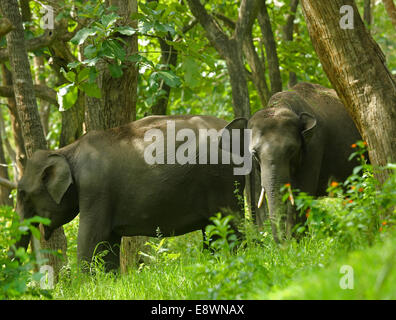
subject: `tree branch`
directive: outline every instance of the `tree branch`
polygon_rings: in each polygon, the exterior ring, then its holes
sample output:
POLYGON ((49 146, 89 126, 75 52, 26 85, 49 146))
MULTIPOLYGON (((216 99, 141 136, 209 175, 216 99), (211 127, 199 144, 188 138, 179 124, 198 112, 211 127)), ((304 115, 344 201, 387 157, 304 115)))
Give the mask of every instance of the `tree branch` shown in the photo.
MULTIPOLYGON (((253 41, 252 37, 251 32, 246 32, 246 34, 243 38, 243 50, 248 63, 253 73, 249 73, 247 78, 253 82, 258 92, 262 106, 264 107, 266 106, 270 96, 270 93, 265 78, 265 72, 264 63, 260 59, 256 51, 253 41)), ((214 13, 213 15, 220 20, 223 21, 226 26, 233 30, 236 28, 236 22, 220 13, 214 13)), ((246 22, 251 24, 254 22, 246 22)))
POLYGON ((271 86, 271 94, 275 94, 277 92, 282 91, 282 83, 279 66, 279 62, 277 53, 276 44, 274 37, 270 20, 266 5, 264 0, 261 4, 258 16, 258 21, 262 32, 262 36, 264 44, 267 57, 268 65, 269 75, 271 86))
POLYGON ((396 7, 393 1, 394 0, 383 0, 383 3, 388 14, 394 27, 396 28, 396 7))
POLYGON ((5 187, 9 189, 15 189, 17 188, 17 184, 7 179, 0 177, 0 185, 5 187))
POLYGON ((1 18, 0 21, 0 37, 4 36, 5 35, 13 29, 13 26, 9 19, 5 18, 1 18))
POLYGON ((258 13, 258 7, 259 1, 253 0, 245 0, 241 2, 238 18, 235 29, 235 38, 239 41, 243 42, 243 40, 249 33, 251 36, 252 27, 258 13))
MULTIPOLYGON (((44 85, 34 85, 34 90, 37 97, 57 106, 58 104, 57 99, 57 95, 55 90, 51 88, 44 85)), ((0 86, 0 96, 5 97, 14 97, 14 93, 13 86, 0 86)))
POLYGON ((206 32, 208 38, 211 43, 216 49, 224 59, 227 55, 227 50, 229 42, 229 39, 218 24, 216 20, 209 14, 207 12, 203 5, 200 2, 200 0, 187 0, 189 6, 191 11, 196 18, 200 23, 206 32))

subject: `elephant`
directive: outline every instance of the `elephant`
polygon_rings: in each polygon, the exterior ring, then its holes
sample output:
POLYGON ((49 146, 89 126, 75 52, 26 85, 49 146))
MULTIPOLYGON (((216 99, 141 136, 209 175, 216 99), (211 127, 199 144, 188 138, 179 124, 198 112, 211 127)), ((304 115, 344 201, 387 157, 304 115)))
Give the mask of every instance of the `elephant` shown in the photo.
MULTIPOLYGON (((73 143, 57 150, 37 150, 27 162, 23 176, 18 183, 17 192, 17 210, 22 220, 36 215, 51 219, 50 225, 44 227, 44 236, 47 241, 55 229, 73 220, 80 213, 78 236, 78 261, 91 261, 95 251, 100 251, 99 243, 105 242, 113 248, 104 258, 107 270, 119 268, 119 247, 122 236, 156 236, 158 228, 163 236, 175 236, 198 230, 204 231, 212 216, 219 212, 240 215, 242 208, 234 190, 243 190, 245 182, 244 175, 235 175, 234 169, 238 167, 233 161, 225 164, 218 162, 205 163, 211 156, 209 146, 228 152, 218 144, 222 135, 209 136, 198 142, 181 129, 190 129, 189 133, 199 135, 200 131, 213 129, 224 134, 227 122, 211 116, 181 115, 177 116, 149 116, 122 126, 102 131, 90 131, 73 143), (185 155, 198 146, 200 148, 186 160, 185 155), (166 144, 163 149, 159 148, 160 142, 175 143, 173 151, 172 145, 166 144), (201 157, 201 146, 206 153, 198 164, 195 160, 201 157), (175 153, 182 159, 185 163, 175 162, 175 153), (149 162, 166 158, 166 161, 149 162), (154 142, 158 144, 158 148, 153 148, 154 142)), ((233 128, 246 128, 246 120, 238 119, 233 122, 233 128)), ((27 248, 30 235, 25 235, 17 245, 27 248)))
POLYGON ((286 202, 282 201, 281 187, 290 184, 290 188, 298 189, 314 196, 325 196, 330 180, 342 181, 351 174, 357 162, 347 160, 352 152, 351 145, 362 138, 353 121, 336 95, 335 91, 316 84, 306 83, 299 83, 287 91, 277 93, 270 98, 267 108, 259 110, 249 119, 247 128, 252 130, 252 137, 249 148, 253 158, 254 165, 258 170, 256 177, 259 177, 260 193, 256 209, 260 208, 264 201, 267 205, 274 240, 279 243, 296 235, 294 226, 306 222, 306 217, 297 213, 293 198, 286 202))

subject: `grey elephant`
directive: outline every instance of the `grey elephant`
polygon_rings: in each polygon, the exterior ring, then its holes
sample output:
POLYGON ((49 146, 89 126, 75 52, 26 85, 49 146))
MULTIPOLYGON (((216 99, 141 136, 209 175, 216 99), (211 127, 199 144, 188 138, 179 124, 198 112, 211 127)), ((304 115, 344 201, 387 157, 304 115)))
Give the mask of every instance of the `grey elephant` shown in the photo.
POLYGON ((252 130, 252 137, 249 149, 252 153, 254 161, 258 170, 259 186, 256 191, 257 210, 263 203, 266 195, 273 236, 277 242, 290 237, 296 224, 305 222, 305 215, 298 215, 292 201, 283 202, 280 188, 286 184, 315 196, 325 195, 330 179, 342 181, 350 174, 357 162, 347 160, 352 152, 351 145, 362 138, 342 103, 338 98, 335 91, 315 84, 305 83, 299 83, 289 91, 280 92, 272 96, 268 104, 268 108, 260 110, 254 114, 248 122, 248 128, 252 130))
MULTIPOLYGON (((28 160, 24 174, 18 184, 17 197, 17 209, 22 219, 37 215, 51 219, 51 225, 44 227, 44 237, 49 239, 53 230, 70 221, 80 212, 80 220, 78 234, 78 261, 91 261, 95 248, 99 251, 98 243, 105 242, 114 248, 104 258, 108 269, 117 268, 119 264, 119 247, 122 236, 156 236, 157 227, 164 236, 179 235, 196 230, 203 230, 210 222, 209 218, 218 212, 230 214, 241 212, 241 205, 235 193, 236 188, 242 191, 244 187, 244 175, 235 175, 233 160, 225 164, 208 161, 217 157, 210 154, 211 148, 225 151, 217 145, 221 135, 209 136, 198 141, 190 135, 199 135, 201 130, 214 129, 219 132, 227 125, 226 121, 210 116, 150 116, 123 126, 103 131, 92 131, 73 143, 56 151, 38 151, 28 160)), ((242 119, 233 122, 233 127, 245 128, 247 122, 242 119)), ((25 235, 17 245, 27 247, 30 235, 25 235)))

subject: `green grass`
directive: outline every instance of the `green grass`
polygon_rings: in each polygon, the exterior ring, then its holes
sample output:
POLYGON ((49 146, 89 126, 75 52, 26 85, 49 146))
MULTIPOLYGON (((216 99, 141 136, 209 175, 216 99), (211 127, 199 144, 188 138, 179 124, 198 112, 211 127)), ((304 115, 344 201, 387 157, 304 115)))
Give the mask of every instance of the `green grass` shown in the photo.
MULTIPOLYGON (((293 241, 281 247, 273 242, 271 235, 267 232, 260 243, 249 242, 247 246, 234 254, 223 253, 216 255, 201 251, 201 235, 199 231, 184 236, 166 239, 164 246, 169 249, 166 254, 158 256, 156 261, 132 270, 127 274, 104 273, 98 269, 95 275, 78 273, 73 261, 68 272, 63 273, 53 293, 55 299, 237 299, 396 299, 396 274, 394 266, 395 261, 390 259, 395 255, 396 236, 386 235, 378 238, 376 245, 370 248, 365 247, 347 252, 342 245, 332 238, 318 239, 307 237, 298 242, 293 241), (354 272, 354 289, 341 289, 339 283, 343 275, 339 272, 342 265, 350 265, 354 272), (175 258, 167 259, 170 253, 181 253, 175 258), (380 278, 386 274, 381 284, 380 278)), ((157 239, 151 241, 159 243, 157 239)))
MULTIPOLYGON (((229 217, 216 216, 212 227, 206 229, 208 234, 220 236, 212 246, 217 249, 215 254, 202 250, 202 235, 200 231, 173 238, 151 238, 144 250, 145 263, 130 269, 127 274, 105 273, 100 263, 95 266, 93 274, 79 272, 76 260, 78 218, 65 226, 65 231, 68 242, 68 264, 61 273, 54 289, 49 292, 54 299, 178 299, 182 300, 195 299, 396 299, 396 210, 396 173, 379 189, 375 184, 369 170, 360 177, 358 168, 345 183, 332 184, 327 198, 317 199, 305 194, 295 194, 295 201, 299 210, 308 217, 307 224, 297 228, 306 234, 299 241, 291 240, 282 245, 276 244, 273 240, 268 223, 260 230, 248 223, 240 227, 246 238, 244 245, 235 250, 232 242, 226 242, 233 238, 229 226, 229 217), (347 275, 352 287, 342 289, 342 285, 347 275), (346 267, 349 273, 345 274, 341 271, 346 267)), ((19 255, 32 264, 20 264, 8 260, 6 247, 12 243, 19 229, 16 215, 10 209, 0 208, 3 215, 0 219, 0 243, 5 244, 4 248, 0 247, 0 289, 5 288, 3 295, 9 298, 35 299, 48 297, 47 293, 25 288, 35 287, 32 255, 22 250, 19 255), (9 283, 14 284, 14 292, 6 288, 9 283)), ((391 164, 390 168, 396 171, 396 166, 391 164)))

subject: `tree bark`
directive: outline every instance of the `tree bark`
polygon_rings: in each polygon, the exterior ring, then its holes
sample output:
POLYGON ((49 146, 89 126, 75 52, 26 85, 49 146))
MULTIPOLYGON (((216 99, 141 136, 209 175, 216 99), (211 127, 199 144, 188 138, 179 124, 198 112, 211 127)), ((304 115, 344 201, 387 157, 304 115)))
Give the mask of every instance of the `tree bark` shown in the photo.
MULTIPOLYGON (((161 64, 168 66, 172 66, 175 67, 177 63, 178 53, 176 49, 168 43, 174 40, 169 32, 165 38, 166 39, 159 38, 159 42, 161 50, 161 64)), ((151 110, 151 114, 156 115, 167 115, 167 110, 168 102, 171 89, 162 79, 161 83, 160 88, 166 92, 161 98, 159 98, 155 105, 152 106, 151 110)), ((146 2, 154 2, 158 3, 158 0, 149 0, 146 2)))
POLYGON ((383 0, 384 5, 387 12, 390 18, 392 23, 396 30, 396 7, 393 1, 394 0, 383 0))
MULTIPOLYGON (((12 96, 7 98, 7 106, 9 110, 10 114, 10 118, 12 129, 15 147, 15 163, 19 174, 15 177, 18 181, 22 175, 24 166, 27 158, 26 153, 22 132, 21 123, 18 112, 16 104, 15 97, 12 89, 12 96)), ((3 63, 1 66, 2 73, 3 85, 9 86, 13 89, 12 78, 12 74, 3 63)), ((12 151, 8 149, 9 153, 12 151)), ((12 154, 9 155, 12 156, 12 154)))
MULTIPOLYGON (((46 137, 48 133, 49 126, 49 122, 50 106, 49 102, 44 99, 41 99, 39 112, 41 121, 43 128, 45 138, 46 137)), ((34 58, 35 72, 35 80, 36 84, 41 86, 46 87, 46 83, 45 78, 40 74, 44 73, 44 60, 43 56, 35 56, 34 58)), ((56 100, 56 93, 55 95, 55 102, 56 100)))
POLYGON ((258 4, 257 0, 242 0, 239 11, 238 18, 233 36, 230 39, 224 32, 214 18, 206 10, 199 0, 187 0, 191 12, 200 23, 204 29, 208 39, 218 52, 226 61, 232 89, 233 107, 235 117, 244 117, 249 118, 251 114, 248 88, 245 73, 245 69, 242 52, 244 40, 251 31, 252 26, 257 14, 258 4))
MULTIPOLYGON (((3 139, 1 135, 1 130, 0 132, 0 178, 4 179, 5 180, 9 180, 8 169, 3 147, 3 139)), ((0 185, 0 205, 5 205, 12 206, 13 202, 11 198, 10 197, 9 198, 11 189, 3 185, 0 185)), ((0 114, 1 118, 3 114, 0 114)))
MULTIPOLYGON (((252 35, 249 31, 245 36, 243 43, 243 51, 246 59, 251 70, 251 75, 250 79, 252 80, 254 84, 260 99, 262 106, 265 107, 270 97, 270 91, 269 91, 265 76, 265 67, 264 58, 262 62, 259 57, 254 44, 252 35)), ((217 18, 225 23, 225 25, 233 30, 236 28, 236 23, 232 20, 220 13, 216 12, 213 15, 217 18)))
POLYGON ((4 36, 5 35, 13 29, 12 23, 6 18, 1 18, 0 21, 0 37, 4 36))
MULTIPOLYGON (((283 37, 285 41, 293 41, 294 25, 295 18, 299 1, 300 0, 291 0, 290 5, 290 15, 289 13, 286 19, 286 23, 283 29, 283 37)), ((290 70, 289 75, 288 88, 290 88, 297 84, 297 76, 295 72, 291 71, 290 70)))
POLYGON ((364 0, 364 12, 363 16, 364 22, 365 22, 367 26, 371 26, 372 19, 371 8, 371 0, 364 0))
MULTIPOLYGON (((303 11, 311 39, 325 72, 354 121, 363 138, 368 144, 370 161, 373 165, 382 166, 389 162, 396 162, 396 84, 385 64, 385 57, 380 48, 367 31, 353 0, 334 0, 330 2, 326 2, 311 0, 302 0, 303 11), (353 8, 354 20, 353 29, 343 29, 340 25, 341 14, 339 9, 344 5, 349 5, 353 8)), ((375 175, 381 183, 390 175, 388 171, 378 171, 375 175)))
POLYGON ((277 53, 276 44, 274 37, 267 8, 265 1, 262 1, 258 15, 258 21, 260 26, 268 64, 269 76, 271 87, 271 95, 276 93, 282 91, 282 81, 279 66, 279 61, 277 53))
MULTIPOLYGON (((167 41, 172 41, 173 39, 169 33, 165 39, 159 39, 159 41, 162 53, 161 54, 161 64, 176 67, 178 54, 176 50, 173 46, 168 44, 167 41)), ((153 115, 167 115, 167 110, 168 102, 171 89, 162 79, 161 86, 165 93, 163 97, 159 98, 155 105, 153 105, 151 110, 153 115)))
MULTIPOLYGON (((36 149, 47 149, 47 144, 44 136, 38 111, 31 73, 25 42, 21 16, 19 12, 18 4, 16 0, 2 0, 0 3, 0 9, 3 15, 12 22, 14 29, 6 35, 8 55, 10 61, 16 105, 21 120, 22 130, 27 157, 31 157, 36 149)), ((45 241, 42 235, 40 242, 42 248, 62 251, 64 257, 66 257, 66 239, 62 228, 58 228, 54 232, 49 241, 45 241)), ((65 261, 51 254, 45 255, 48 260, 48 264, 54 268, 55 280, 60 269, 65 261)))

